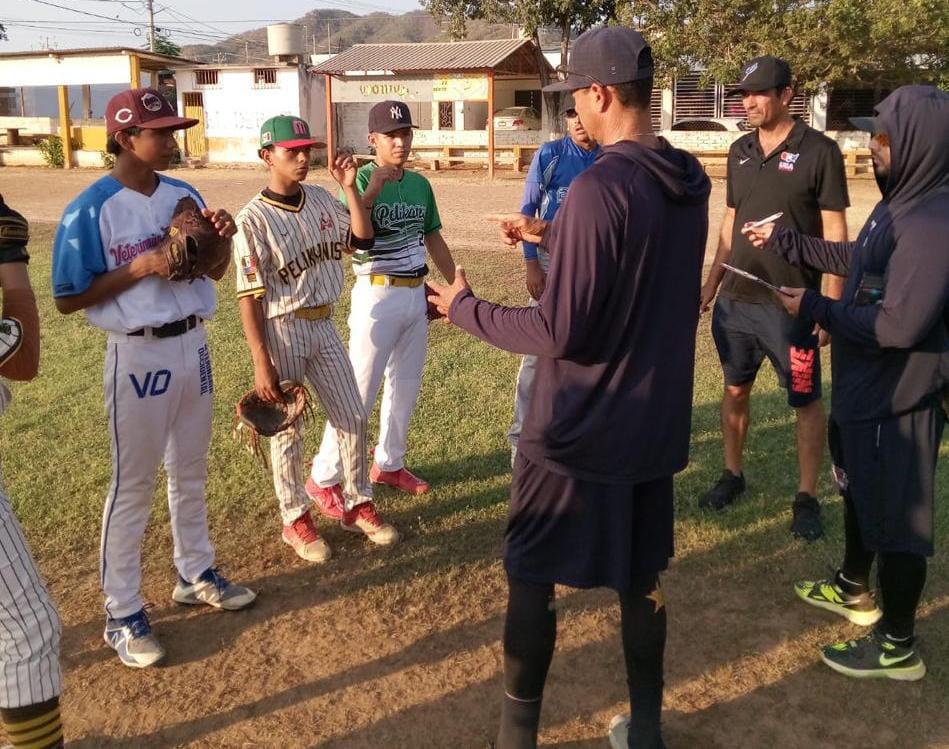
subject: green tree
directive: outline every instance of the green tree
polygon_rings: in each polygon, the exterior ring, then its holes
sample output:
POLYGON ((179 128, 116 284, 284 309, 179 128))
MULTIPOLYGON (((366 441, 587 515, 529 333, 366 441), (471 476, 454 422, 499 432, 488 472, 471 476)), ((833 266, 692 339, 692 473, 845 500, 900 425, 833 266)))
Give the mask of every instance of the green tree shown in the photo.
MULTIPOLYGON (((176 44, 167 36, 156 31, 154 38, 154 52, 172 56, 180 56, 181 52, 181 48, 176 44)), ((149 45, 145 45, 145 49, 149 49, 149 45)))
MULTIPOLYGON (((616 0, 424 0, 424 6, 436 19, 445 23, 451 40, 464 39, 466 20, 479 19, 494 23, 507 23, 519 25, 525 35, 533 39, 542 86, 550 82, 546 63, 542 55, 539 34, 541 28, 555 27, 560 31, 561 64, 566 64, 570 40, 574 33, 580 33, 595 25, 612 20, 616 12, 616 0)), ((550 122, 555 123, 554 128, 559 129, 559 95, 545 95, 544 100, 550 122)))
POLYGON ((741 64, 753 56, 772 53, 789 60, 801 88, 814 91, 821 83, 891 87, 920 80, 945 81, 947 77, 947 51, 949 47, 949 5, 943 0, 673 0, 621 1, 617 13, 618 21, 639 28, 650 42, 663 80, 696 66, 706 69, 709 78, 727 81, 737 80, 741 64))

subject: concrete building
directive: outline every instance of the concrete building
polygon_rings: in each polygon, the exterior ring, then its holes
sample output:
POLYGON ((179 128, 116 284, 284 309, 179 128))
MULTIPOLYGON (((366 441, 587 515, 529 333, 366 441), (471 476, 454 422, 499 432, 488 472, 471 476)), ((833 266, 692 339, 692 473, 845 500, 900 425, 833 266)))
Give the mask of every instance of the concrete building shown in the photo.
POLYGON ((279 62, 269 65, 229 65, 223 66, 195 65, 176 70, 178 109, 184 116, 198 119, 200 124, 185 132, 185 156, 213 163, 250 163, 258 161, 259 132, 261 124, 270 117, 281 114, 290 114, 307 119, 315 137, 322 137, 325 128, 326 114, 324 77, 295 62, 279 62))
POLYGON ((105 124, 99 113, 104 114, 104 103, 116 90, 143 85, 159 86, 159 74, 194 61, 130 48, 91 48, 7 53, 0 54, 0 90, 7 90, 2 102, 7 114, 0 114, 0 132, 6 133, 4 144, 0 149, 0 164, 41 165, 45 162, 32 141, 38 137, 61 136, 63 141, 64 167, 103 165, 102 151, 105 147, 105 124), (49 98, 51 91, 56 91, 56 116, 47 115, 48 108, 38 108, 37 103, 49 98), (27 108, 28 95, 33 108, 42 113, 34 116, 27 108))
POLYGON ((319 71, 325 74, 329 137, 336 146, 348 147, 362 153, 366 152, 368 111, 376 102, 394 98, 408 103, 417 126, 413 150, 419 155, 442 153, 444 160, 485 160, 492 175, 497 151, 508 151, 518 161, 521 147, 534 147, 550 138, 551 125, 541 99, 541 71, 553 78, 554 70, 528 38, 462 42, 356 45, 319 65, 319 71), (494 119, 488 115, 513 106, 531 106, 542 115, 540 129, 495 132, 494 119))

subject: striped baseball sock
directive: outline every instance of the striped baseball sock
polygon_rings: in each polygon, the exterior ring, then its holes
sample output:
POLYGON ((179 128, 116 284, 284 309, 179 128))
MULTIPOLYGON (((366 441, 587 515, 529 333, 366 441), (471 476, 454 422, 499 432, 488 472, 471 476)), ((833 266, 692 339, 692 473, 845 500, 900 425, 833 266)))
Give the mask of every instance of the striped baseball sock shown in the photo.
POLYGON ((59 698, 55 697, 48 701, 16 708, 0 708, 0 715, 8 740, 14 749, 55 749, 64 746, 63 731, 60 713, 59 698))

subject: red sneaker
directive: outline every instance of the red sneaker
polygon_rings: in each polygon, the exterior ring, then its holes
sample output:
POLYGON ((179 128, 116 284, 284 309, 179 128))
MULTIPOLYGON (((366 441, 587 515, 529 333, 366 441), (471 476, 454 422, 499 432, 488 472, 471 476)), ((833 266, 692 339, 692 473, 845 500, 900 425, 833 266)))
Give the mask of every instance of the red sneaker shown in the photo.
POLYGON ((314 524, 310 512, 307 511, 289 525, 283 527, 282 540, 293 548, 297 555, 307 561, 320 563, 328 560, 331 556, 331 551, 329 546, 319 535, 314 524))
POLYGON ((379 483, 389 485, 409 494, 418 495, 425 493, 429 490, 429 483, 413 474, 407 468, 402 468, 396 471, 382 471, 374 461, 370 470, 370 480, 374 483, 379 483))
POLYGON ((317 509, 322 515, 335 521, 342 520, 344 511, 345 501, 340 485, 336 484, 330 487, 319 487, 311 477, 305 482, 305 492, 312 501, 317 509))
POLYGON ((372 501, 359 504, 349 512, 345 512, 340 523, 342 528, 347 531, 357 533, 363 533, 373 542, 380 545, 390 545, 396 543, 400 538, 398 531, 391 525, 383 521, 376 511, 372 501))

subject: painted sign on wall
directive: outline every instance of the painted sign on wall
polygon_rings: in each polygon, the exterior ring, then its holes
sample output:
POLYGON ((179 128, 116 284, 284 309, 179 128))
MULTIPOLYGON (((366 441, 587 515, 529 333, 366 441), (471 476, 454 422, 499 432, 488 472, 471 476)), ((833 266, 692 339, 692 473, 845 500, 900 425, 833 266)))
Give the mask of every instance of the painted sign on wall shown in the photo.
POLYGON ((432 101, 486 101, 488 97, 488 77, 482 74, 457 73, 440 75, 435 78, 432 89, 432 101))

